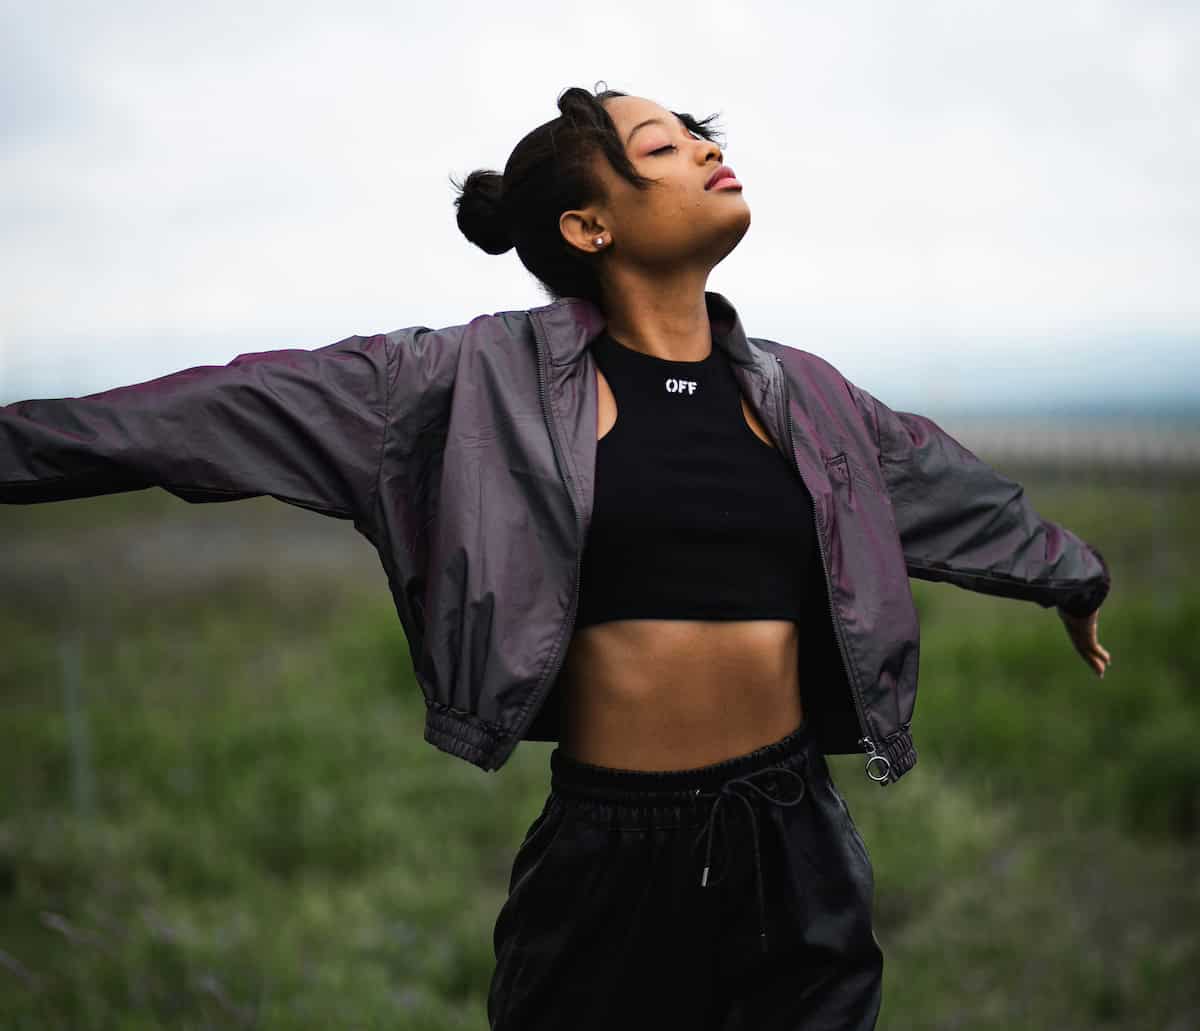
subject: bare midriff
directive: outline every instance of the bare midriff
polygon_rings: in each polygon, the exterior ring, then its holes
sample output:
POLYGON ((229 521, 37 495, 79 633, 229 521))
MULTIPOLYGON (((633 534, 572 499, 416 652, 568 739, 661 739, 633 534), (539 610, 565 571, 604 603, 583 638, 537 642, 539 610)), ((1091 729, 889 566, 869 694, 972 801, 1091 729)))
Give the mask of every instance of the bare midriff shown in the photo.
POLYGON ((803 722, 798 663, 798 629, 795 622, 780 620, 713 621, 638 619, 593 624, 576 632, 568 649, 560 681, 564 694, 564 724, 560 744, 565 754, 594 765, 646 771, 689 769, 741 755, 784 738, 803 722))
MULTIPOLYGON (((560 677, 565 702, 561 747, 565 753, 584 762, 615 768, 654 771, 689 769, 741 755, 781 739, 797 728, 803 720, 798 660, 799 632, 795 621, 774 619, 714 621, 663 619, 623 619, 582 627, 572 638, 560 677)), ((617 419, 616 401, 604 376, 598 369, 598 438, 611 430, 617 419)), ((751 430, 766 443, 776 446, 744 398, 742 412, 751 430)))

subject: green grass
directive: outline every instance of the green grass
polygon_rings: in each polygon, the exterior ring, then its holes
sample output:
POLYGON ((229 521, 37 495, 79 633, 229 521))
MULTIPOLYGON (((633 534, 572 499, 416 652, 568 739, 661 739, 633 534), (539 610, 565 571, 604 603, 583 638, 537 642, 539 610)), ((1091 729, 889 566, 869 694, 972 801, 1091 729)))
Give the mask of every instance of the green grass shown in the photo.
MULTIPOLYGON (((481 1028, 492 963, 491 934, 516 846, 545 799, 549 745, 523 744, 500 774, 486 774, 423 743, 423 706, 381 570, 362 545, 341 572, 279 561, 326 534, 341 541, 349 527, 268 501, 191 507, 156 491, 49 506, 1 508, 0 578, 0 784, 0 1028, 481 1028), (199 552, 170 561, 128 549, 128 540, 182 527, 199 552), (244 527, 260 562, 208 545, 204 533, 223 524, 244 527), (64 717, 63 679, 76 655, 84 733, 64 717)), ((883 1029, 1186 1028, 1200 1026, 1200 890, 1199 661, 1200 590, 1192 582, 1200 545, 1188 530, 1197 491, 1085 490, 1029 487, 1040 510, 1100 546, 1114 571, 1114 594, 1101 614, 1101 639, 1115 659, 1100 681, 1074 654, 1054 612, 937 585, 913 584, 923 623, 922 677, 914 728, 921 761, 900 783, 881 789, 867 782, 857 756, 830 760, 875 862, 877 931, 886 954, 883 1029)))

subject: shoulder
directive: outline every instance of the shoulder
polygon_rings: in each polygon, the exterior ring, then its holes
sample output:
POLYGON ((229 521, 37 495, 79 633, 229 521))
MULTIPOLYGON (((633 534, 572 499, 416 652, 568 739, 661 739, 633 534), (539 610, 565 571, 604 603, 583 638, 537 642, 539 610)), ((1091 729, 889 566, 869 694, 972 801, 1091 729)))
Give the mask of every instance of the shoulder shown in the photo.
POLYGON ((531 310, 513 310, 479 314, 462 323, 437 327, 425 325, 409 325, 379 336, 388 346, 394 360, 402 365, 406 362, 419 364, 457 362, 471 353, 493 351, 509 342, 526 341, 530 336, 531 310))
POLYGON ((837 416, 865 429, 871 437, 878 439, 878 417, 874 398, 845 377, 831 361, 811 351, 762 338, 751 338, 750 343, 778 357, 790 390, 804 408, 827 417, 837 416))
POLYGON ((465 348, 492 347, 512 341, 528 342, 533 336, 535 323, 552 335, 560 335, 565 328, 587 322, 594 311, 587 302, 574 298, 565 298, 546 305, 478 314, 463 323, 434 330, 426 327, 409 327, 388 335, 397 338, 412 337, 433 334, 442 340, 455 343, 465 348))
POLYGON ((813 352, 764 338, 754 337, 749 339, 750 344, 778 357, 785 375, 796 384, 829 389, 845 393, 852 386, 832 362, 813 352))

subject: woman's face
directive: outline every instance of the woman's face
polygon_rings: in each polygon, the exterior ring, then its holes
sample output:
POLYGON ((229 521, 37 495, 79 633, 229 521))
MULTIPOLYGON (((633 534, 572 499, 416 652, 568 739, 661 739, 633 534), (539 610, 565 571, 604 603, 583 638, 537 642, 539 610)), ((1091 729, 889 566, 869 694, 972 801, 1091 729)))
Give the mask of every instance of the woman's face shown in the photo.
POLYGON ((564 220, 563 229, 572 243, 605 252, 605 261, 624 264, 650 272, 688 264, 709 269, 734 249, 749 227, 750 212, 739 187, 706 188, 715 171, 723 165, 721 150, 716 144, 692 134, 673 113, 648 99, 629 96, 610 98, 604 105, 638 174, 658 181, 641 191, 615 172, 601 152, 595 156, 595 171, 605 190, 605 199, 584 209, 595 221, 587 232, 573 233, 564 220), (593 238, 602 233, 606 244, 596 249, 593 238))

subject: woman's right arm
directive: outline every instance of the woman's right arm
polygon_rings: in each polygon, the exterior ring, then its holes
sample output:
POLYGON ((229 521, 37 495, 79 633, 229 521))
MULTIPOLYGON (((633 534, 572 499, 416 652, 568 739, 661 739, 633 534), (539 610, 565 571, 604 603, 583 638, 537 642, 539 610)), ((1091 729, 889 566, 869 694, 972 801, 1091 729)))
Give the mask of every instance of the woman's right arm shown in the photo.
POLYGON ((0 503, 25 504, 160 487, 189 502, 224 501, 266 495, 331 516, 358 519, 369 516, 376 498, 384 438, 392 408, 415 401, 427 390, 436 395, 453 382, 458 334, 414 328, 367 337, 354 336, 314 350, 290 349, 244 354, 223 366, 197 366, 147 381, 79 397, 21 401, 0 407, 0 503))

